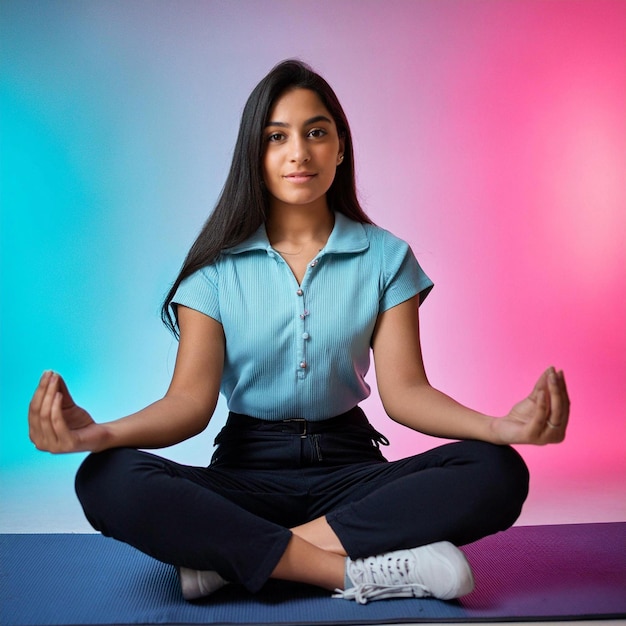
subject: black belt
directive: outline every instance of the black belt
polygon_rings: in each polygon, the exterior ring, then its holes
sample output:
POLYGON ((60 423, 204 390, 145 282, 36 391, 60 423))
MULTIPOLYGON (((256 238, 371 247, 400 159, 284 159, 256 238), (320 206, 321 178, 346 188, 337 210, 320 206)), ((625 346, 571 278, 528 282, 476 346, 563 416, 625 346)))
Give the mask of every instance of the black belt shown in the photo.
POLYGON ((360 431, 367 434, 375 441, 384 445, 388 445, 388 440, 371 426, 361 408, 357 406, 344 413, 334 417, 321 420, 312 421, 305 418, 297 417, 280 420, 268 420, 256 418, 246 415, 230 412, 225 428, 271 432, 280 432, 289 433, 303 437, 310 435, 340 431, 360 431))

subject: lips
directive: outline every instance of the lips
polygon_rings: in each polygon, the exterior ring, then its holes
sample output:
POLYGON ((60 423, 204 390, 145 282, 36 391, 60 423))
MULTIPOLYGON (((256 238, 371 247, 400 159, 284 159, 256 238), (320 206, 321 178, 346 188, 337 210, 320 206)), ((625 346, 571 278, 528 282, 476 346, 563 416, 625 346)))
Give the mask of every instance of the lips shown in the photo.
POLYGON ((304 183, 308 182, 313 179, 316 175, 315 173, 307 171, 300 171, 296 172, 293 172, 284 176, 285 179, 293 183, 304 183))

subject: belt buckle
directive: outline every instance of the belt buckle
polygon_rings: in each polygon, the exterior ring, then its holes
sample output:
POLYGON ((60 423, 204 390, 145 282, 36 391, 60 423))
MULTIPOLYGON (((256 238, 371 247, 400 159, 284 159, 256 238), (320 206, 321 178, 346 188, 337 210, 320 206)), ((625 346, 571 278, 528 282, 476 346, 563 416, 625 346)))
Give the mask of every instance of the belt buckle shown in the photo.
POLYGON ((287 422, 298 422, 303 424, 303 430, 300 434, 301 439, 302 438, 306 438, 308 433, 307 432, 307 420, 304 418, 289 418, 282 421, 287 422))

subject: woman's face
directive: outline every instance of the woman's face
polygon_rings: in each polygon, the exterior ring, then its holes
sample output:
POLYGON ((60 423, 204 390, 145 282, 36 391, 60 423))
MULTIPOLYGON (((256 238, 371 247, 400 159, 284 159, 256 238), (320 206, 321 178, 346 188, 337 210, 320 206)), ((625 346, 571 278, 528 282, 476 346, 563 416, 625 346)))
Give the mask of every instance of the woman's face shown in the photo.
POLYGON ((263 178, 270 197, 270 207, 275 208, 281 205, 294 205, 326 208, 326 193, 334 180, 336 168, 342 159, 344 143, 340 138, 333 118, 314 91, 298 88, 286 92, 276 102, 270 113, 269 120, 264 130, 263 178))

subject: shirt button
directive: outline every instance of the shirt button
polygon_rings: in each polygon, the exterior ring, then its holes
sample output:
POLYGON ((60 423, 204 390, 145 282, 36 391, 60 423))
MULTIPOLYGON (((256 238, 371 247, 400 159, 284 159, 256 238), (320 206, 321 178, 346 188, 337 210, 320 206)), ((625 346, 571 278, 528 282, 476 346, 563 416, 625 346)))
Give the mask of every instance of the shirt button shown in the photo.
POLYGON ((303 291, 302 289, 298 289, 296 292, 298 296, 302 296, 304 292, 303 291))
POLYGON ((304 310, 303 312, 299 317, 304 320, 309 314, 309 312, 308 310, 304 310))
POLYGON ((302 334, 302 338, 306 340, 307 339, 309 338, 309 333, 305 332, 302 334))
POLYGON ((299 366, 301 369, 305 369, 307 366, 307 365, 306 361, 301 361, 299 365, 299 366))
POLYGON ((312 268, 316 266, 318 262, 318 261, 319 260, 315 259, 310 263, 310 267, 312 267, 312 268))

